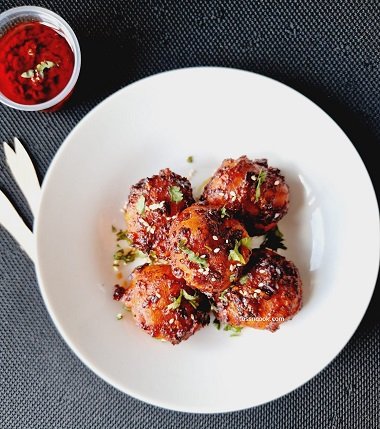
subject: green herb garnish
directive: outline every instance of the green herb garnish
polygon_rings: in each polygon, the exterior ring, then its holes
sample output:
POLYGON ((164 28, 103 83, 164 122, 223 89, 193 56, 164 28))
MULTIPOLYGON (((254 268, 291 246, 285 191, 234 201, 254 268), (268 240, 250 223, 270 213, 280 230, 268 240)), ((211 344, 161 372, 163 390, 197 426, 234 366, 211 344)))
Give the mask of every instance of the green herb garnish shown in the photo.
POLYGON ((113 258, 114 262, 113 266, 118 267, 120 261, 125 263, 129 263, 134 261, 136 258, 145 257, 147 256, 144 253, 139 250, 133 248, 127 249, 120 248, 114 253, 113 258))
POLYGON ((221 217, 222 219, 226 217, 229 217, 229 213, 228 215, 227 211, 225 207, 223 207, 220 209, 221 215, 221 217))
POLYGON ((282 249, 286 250, 287 248, 284 244, 284 236, 280 230, 279 229, 277 225, 276 226, 276 227, 268 232, 265 236, 265 238, 263 242, 260 247, 263 248, 268 248, 277 251, 278 249, 282 249))
POLYGON ((49 69, 57 65, 54 62, 50 61, 43 61, 37 65, 35 69, 30 69, 26 71, 21 74, 21 77, 30 79, 32 78, 37 74, 42 78, 44 78, 44 71, 45 69, 49 69))
POLYGON ((198 255, 193 251, 187 247, 185 246, 185 242, 181 241, 180 240, 179 246, 180 250, 188 256, 189 261, 196 263, 200 266, 205 268, 208 267, 208 263, 205 258, 203 258, 198 255))
POLYGON ((145 198, 142 194, 138 199, 136 204, 136 208, 137 212, 141 215, 143 215, 145 211, 145 198))
POLYGON ((184 298, 196 309, 198 306, 198 299, 199 299, 198 295, 191 295, 188 293, 183 289, 181 289, 179 295, 172 303, 167 306, 167 309, 172 310, 174 310, 180 307, 182 300, 182 298, 184 298))
POLYGON ((219 300, 226 303, 227 301, 227 297, 225 296, 229 289, 228 287, 227 289, 223 290, 219 296, 219 300))
POLYGON ((194 156, 188 156, 186 161, 189 163, 193 163, 194 158, 192 157, 194 156))
POLYGON ((179 296, 170 304, 167 307, 168 310, 174 310, 180 307, 180 306, 182 299, 183 293, 183 289, 181 289, 180 292, 179 296))
POLYGON ((266 176, 267 174, 265 170, 261 169, 258 175, 257 180, 255 196, 255 203, 259 200, 261 193, 261 186, 264 182, 266 180, 266 176))
POLYGON ((149 257, 151 265, 152 264, 153 264, 157 262, 158 258, 155 251, 151 250, 149 253, 148 257, 149 257))
POLYGON ((241 285, 245 285, 246 284, 248 280, 248 276, 250 275, 247 274, 245 275, 244 275, 240 278, 239 282, 241 285))
POLYGON ((116 233, 116 240, 119 241, 126 241, 129 243, 131 243, 131 241, 128 237, 127 234, 128 234, 127 230, 119 230, 114 226, 112 224, 112 231, 115 235, 116 233))
POLYGON ((227 324, 224 328, 224 331, 231 331, 231 337, 238 336, 239 336, 243 328, 244 327, 238 327, 227 324))
POLYGON ((251 250, 254 248, 254 237, 245 237, 240 240, 240 245, 245 247, 251 250))
POLYGON ((239 251, 241 240, 236 240, 234 249, 231 249, 229 253, 229 259, 231 260, 240 262, 241 264, 245 264, 245 261, 243 257, 239 251))
POLYGON ((178 186, 172 186, 169 188, 169 192, 171 200, 172 201, 176 203, 177 203, 183 200, 183 194, 178 186))
POLYGON ((198 304, 199 296, 197 295, 190 295, 190 294, 185 291, 187 290, 182 289, 183 293, 183 297, 196 309, 197 308, 199 303, 198 304))

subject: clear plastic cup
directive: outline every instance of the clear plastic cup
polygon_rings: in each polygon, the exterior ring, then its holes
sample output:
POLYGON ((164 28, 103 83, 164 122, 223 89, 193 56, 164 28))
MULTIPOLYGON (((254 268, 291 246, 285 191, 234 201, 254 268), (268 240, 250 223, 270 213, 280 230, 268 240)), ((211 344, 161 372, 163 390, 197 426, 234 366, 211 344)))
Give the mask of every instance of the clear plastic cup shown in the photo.
POLYGON ((54 12, 44 8, 33 6, 23 6, 10 9, 0 14, 0 38, 9 30, 19 23, 35 21, 43 23, 51 27, 64 37, 69 44, 74 54, 74 67, 73 72, 69 81, 62 91, 53 98, 47 101, 37 104, 21 104, 13 101, 5 96, 0 91, 0 102, 8 106, 19 110, 30 111, 47 111, 56 110, 61 107, 70 96, 75 86, 79 75, 81 64, 81 53, 79 44, 75 34, 67 22, 54 12))

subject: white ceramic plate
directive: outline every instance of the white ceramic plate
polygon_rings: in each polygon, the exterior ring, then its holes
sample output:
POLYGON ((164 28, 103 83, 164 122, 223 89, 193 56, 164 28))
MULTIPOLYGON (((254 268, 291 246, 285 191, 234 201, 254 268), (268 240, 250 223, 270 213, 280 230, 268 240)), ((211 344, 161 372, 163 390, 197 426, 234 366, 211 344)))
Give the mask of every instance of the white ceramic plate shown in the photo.
POLYGON ((231 69, 199 68, 169 72, 148 78, 124 88, 103 102, 81 121, 61 147, 44 181, 42 202, 37 223, 38 255, 37 271, 42 293, 49 312, 62 336, 82 361, 103 379, 124 392, 155 405, 188 412, 222 412, 242 409, 270 401, 293 390, 313 377, 335 357, 353 334, 364 314, 374 289, 379 259, 379 224, 377 203, 371 182, 362 161, 344 133, 321 109, 296 91, 263 76, 231 69), (121 305, 111 299, 116 277, 111 267, 114 244, 111 224, 122 225, 121 208, 133 183, 166 167, 186 176, 191 168, 197 170, 192 182, 196 188, 227 157, 237 157, 243 154, 253 157, 268 157, 269 163, 282 169, 291 188, 291 209, 281 224, 289 250, 284 253, 299 266, 304 284, 304 307, 300 313, 274 333, 245 329, 240 337, 230 337, 228 332, 218 331, 211 325, 178 346, 155 341, 135 326, 129 317, 116 321, 121 305), (192 154, 195 161, 192 166, 185 161, 192 154))

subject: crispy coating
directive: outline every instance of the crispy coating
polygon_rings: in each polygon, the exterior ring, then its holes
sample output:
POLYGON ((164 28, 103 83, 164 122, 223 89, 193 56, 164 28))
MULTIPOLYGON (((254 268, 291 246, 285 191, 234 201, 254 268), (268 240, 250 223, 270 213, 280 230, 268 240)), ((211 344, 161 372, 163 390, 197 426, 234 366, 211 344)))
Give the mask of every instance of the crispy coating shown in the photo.
POLYGON ((203 294, 188 287, 183 279, 178 279, 172 275, 170 265, 150 265, 146 264, 135 269, 132 273, 131 285, 127 290, 123 299, 125 306, 130 308, 137 325, 154 338, 168 341, 173 344, 177 344, 187 339, 201 328, 209 323, 209 315, 210 305, 208 300, 203 294), (182 295, 177 308, 168 308, 184 291, 197 299, 190 301, 182 295))
POLYGON ((167 259, 169 253, 167 236, 170 226, 173 220, 182 210, 191 205, 194 201, 190 182, 185 178, 174 173, 169 169, 165 169, 160 171, 158 175, 147 178, 141 180, 131 188, 128 201, 125 210, 125 218, 128 238, 131 240, 134 246, 145 253, 154 251, 159 259, 167 259), (182 197, 181 201, 173 201, 170 194, 170 190, 174 187, 178 187, 182 197))
POLYGON ((201 291, 209 296, 227 288, 242 270, 242 266, 248 262, 251 251, 243 245, 238 246, 238 250, 241 255, 242 260, 232 260, 230 252, 241 239, 249 235, 242 224, 237 220, 224 217, 220 210, 203 204, 195 204, 186 209, 173 221, 170 231, 171 256, 170 260, 174 275, 180 278, 184 278, 187 284, 201 291))
POLYGON ((255 235, 261 235, 272 229, 287 212, 289 204, 289 189, 279 169, 269 167, 266 159, 251 161, 245 155, 235 160, 226 158, 205 187, 201 199, 212 205, 223 207, 236 213, 242 218, 250 232, 255 235))
POLYGON ((273 331, 277 330, 280 324, 291 318, 300 310, 302 303, 302 284, 298 270, 294 264, 272 250, 266 249, 258 249, 253 251, 247 274, 230 288, 215 299, 218 319, 233 326, 248 327, 273 331))

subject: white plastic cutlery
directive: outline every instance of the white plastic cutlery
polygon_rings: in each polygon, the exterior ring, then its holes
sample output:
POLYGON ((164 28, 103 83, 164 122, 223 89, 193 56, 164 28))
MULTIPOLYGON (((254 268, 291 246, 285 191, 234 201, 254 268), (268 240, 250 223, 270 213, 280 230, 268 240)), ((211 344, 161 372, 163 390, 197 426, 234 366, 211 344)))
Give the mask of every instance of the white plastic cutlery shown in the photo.
POLYGON ((37 216, 40 202, 40 197, 41 189, 34 166, 28 154, 20 141, 16 138, 14 138, 14 151, 5 141, 3 144, 7 163, 15 180, 25 197, 32 211, 34 218, 37 216))
MULTIPOLYGON (((6 160, 12 174, 17 184, 24 195, 29 205, 35 220, 38 212, 40 202, 41 190, 35 169, 29 156, 22 144, 17 138, 14 138, 14 151, 5 141, 3 144, 6 160)), ((0 224, 4 226, 20 245, 22 249, 26 252, 34 263, 36 260, 35 240, 33 232, 29 229, 7 197, 0 190, 0 224)))

